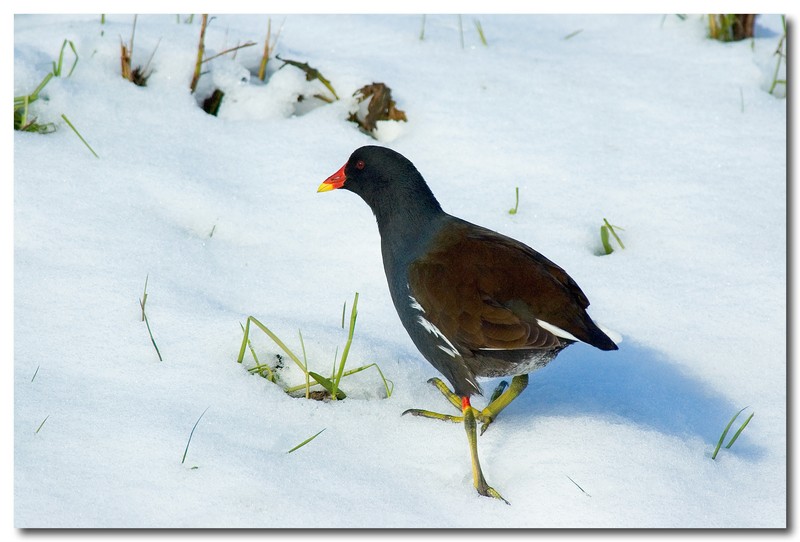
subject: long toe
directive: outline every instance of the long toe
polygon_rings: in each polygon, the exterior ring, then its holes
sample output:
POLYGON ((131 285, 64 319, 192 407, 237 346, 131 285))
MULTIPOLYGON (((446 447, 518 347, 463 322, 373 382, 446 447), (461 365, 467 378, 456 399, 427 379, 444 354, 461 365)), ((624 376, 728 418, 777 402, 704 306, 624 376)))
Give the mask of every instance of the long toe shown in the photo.
POLYGON ((452 422, 459 423, 463 423, 463 417, 439 413, 421 409, 409 409, 405 411, 400 415, 412 414, 411 415, 452 422))
POLYGON ((482 413, 477 416, 477 420, 481 423, 480 435, 482 436, 484 433, 492 423, 494 420, 494 416, 488 415, 482 413))
POLYGON ((437 377, 433 377, 427 381, 429 383, 435 386, 445 397, 454 407, 460 411, 462 407, 461 397, 452 392, 442 380, 437 377))
POLYGON ((491 497, 501 500, 506 504, 509 505, 511 504, 504 498, 493 488, 487 485, 482 488, 476 488, 479 494, 484 496, 491 497))

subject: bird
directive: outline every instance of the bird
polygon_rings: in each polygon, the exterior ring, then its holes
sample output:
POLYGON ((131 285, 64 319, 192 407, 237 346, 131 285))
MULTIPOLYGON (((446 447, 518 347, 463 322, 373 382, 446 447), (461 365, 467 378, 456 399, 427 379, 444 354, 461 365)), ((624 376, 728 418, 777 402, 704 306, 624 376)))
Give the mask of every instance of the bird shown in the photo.
POLYGON ((528 374, 548 364, 566 347, 579 341, 605 351, 618 350, 616 342, 587 314, 589 300, 574 280, 560 267, 524 243, 445 212, 419 171, 408 158, 387 147, 372 145, 357 148, 342 167, 322 182, 317 192, 345 189, 361 197, 374 213, 380 235, 382 260, 391 298, 402 323, 419 352, 450 384, 452 391, 439 377, 430 380, 462 415, 450 415, 414 408, 403 413, 463 423, 466 432, 472 464, 473 485, 479 494, 509 502, 485 481, 477 452, 477 422, 482 424, 481 433, 528 385, 528 374), (511 385, 501 382, 482 411, 472 406, 470 397, 484 394, 477 378, 512 376, 511 385))

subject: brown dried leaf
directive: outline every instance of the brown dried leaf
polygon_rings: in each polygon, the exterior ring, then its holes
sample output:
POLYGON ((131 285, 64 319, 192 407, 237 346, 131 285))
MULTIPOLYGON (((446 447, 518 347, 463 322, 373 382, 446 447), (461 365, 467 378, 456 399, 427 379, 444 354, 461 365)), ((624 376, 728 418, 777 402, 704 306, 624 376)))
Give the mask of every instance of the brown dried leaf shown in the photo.
POLYGON ((367 85, 356 91, 354 94, 360 104, 369 98, 366 117, 361 120, 355 112, 350 115, 349 120, 359 125, 361 129, 369 133, 375 130, 377 121, 386 120, 402 121, 407 122, 406 115, 404 111, 397 109, 396 104, 391 97, 391 89, 383 83, 378 83, 374 82, 370 85, 367 85))

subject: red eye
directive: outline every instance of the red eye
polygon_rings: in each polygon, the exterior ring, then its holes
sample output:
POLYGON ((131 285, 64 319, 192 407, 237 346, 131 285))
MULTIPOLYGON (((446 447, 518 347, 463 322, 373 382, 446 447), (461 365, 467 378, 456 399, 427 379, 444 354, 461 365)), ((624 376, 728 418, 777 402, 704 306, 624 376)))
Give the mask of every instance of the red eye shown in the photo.
POLYGON ((359 170, 363 170, 365 166, 365 162, 362 160, 358 160, 355 165, 355 167, 359 170))

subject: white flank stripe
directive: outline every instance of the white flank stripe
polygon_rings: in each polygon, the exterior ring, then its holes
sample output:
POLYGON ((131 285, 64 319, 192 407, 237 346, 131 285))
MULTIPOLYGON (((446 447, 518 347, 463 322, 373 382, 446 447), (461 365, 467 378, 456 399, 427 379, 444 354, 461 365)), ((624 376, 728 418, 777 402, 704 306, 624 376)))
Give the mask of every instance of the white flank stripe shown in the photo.
POLYGON ((445 346, 441 345, 437 345, 439 349, 443 350, 443 351, 449 355, 454 358, 457 356, 457 352, 445 346))
POLYGON ((570 333, 554 325, 540 319, 535 320, 539 326, 553 334, 561 338, 575 341, 580 343, 579 339, 570 333))
POLYGON ((413 296, 409 295, 409 299, 411 300, 411 307, 425 314, 425 310, 418 302, 413 296))
POLYGON ((422 316, 418 316, 418 321, 427 331, 443 340, 447 346, 441 345, 436 345, 442 350, 452 357, 456 357, 459 353, 455 347, 439 329, 433 324, 422 316))

